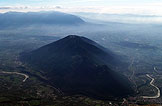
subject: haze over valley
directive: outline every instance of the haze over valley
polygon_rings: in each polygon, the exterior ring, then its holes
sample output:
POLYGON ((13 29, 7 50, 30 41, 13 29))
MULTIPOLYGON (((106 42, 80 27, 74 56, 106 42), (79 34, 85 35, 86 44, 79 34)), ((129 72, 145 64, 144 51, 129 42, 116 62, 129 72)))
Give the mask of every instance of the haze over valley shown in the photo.
MULTIPOLYGON (((103 6, 98 8, 98 10, 103 9, 102 13, 97 11, 90 11, 95 10, 98 0, 95 1, 91 0, 86 3, 94 1, 94 7, 75 8, 80 5, 75 6, 68 4, 72 7, 67 9, 65 1, 64 6, 50 7, 46 8, 33 6, 24 8, 24 5, 21 8, 12 6, 4 8, 6 6, 1 6, 0 11, 0 86, 0 106, 151 106, 160 106, 162 102, 161 92, 162 88, 162 31, 161 14, 156 9, 152 9, 151 13, 144 12, 145 8, 147 10, 147 5, 137 10, 142 13, 139 14, 128 11, 129 13, 124 12, 126 7, 119 6, 120 11, 116 11, 115 7, 107 8, 103 6)), ((103 0, 97 5, 104 5, 103 0)), ((78 1, 82 6, 85 1, 82 2, 78 1)), ((39 3, 36 1, 30 0, 34 3, 39 3)), ((124 5, 120 1, 118 5, 124 5)), ((150 6, 153 7, 157 5, 153 4, 150 6)), ((45 4, 50 0, 46 0, 45 4)))

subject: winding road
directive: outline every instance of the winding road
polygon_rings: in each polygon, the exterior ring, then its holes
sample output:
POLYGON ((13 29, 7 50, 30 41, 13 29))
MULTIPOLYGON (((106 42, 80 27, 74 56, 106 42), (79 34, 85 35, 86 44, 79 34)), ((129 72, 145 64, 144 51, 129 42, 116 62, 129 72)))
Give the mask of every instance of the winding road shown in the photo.
POLYGON ((15 74, 20 75, 25 77, 23 81, 21 82, 25 82, 29 77, 29 76, 23 73, 15 72, 10 72, 0 71, 0 73, 7 74, 15 74))
POLYGON ((146 74, 147 77, 151 79, 150 84, 152 86, 157 89, 157 94, 154 96, 142 96, 142 98, 147 99, 156 99, 160 97, 160 90, 157 86, 153 84, 155 80, 156 79, 152 78, 149 74, 146 74))

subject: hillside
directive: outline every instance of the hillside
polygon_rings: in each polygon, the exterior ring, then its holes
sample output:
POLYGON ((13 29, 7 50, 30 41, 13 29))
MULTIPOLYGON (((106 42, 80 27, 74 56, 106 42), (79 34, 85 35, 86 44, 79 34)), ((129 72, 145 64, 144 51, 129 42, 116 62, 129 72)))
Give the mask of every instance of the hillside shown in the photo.
POLYGON ((109 97, 121 97, 129 95, 133 93, 132 89, 131 84, 126 77, 120 74, 113 70, 109 67, 118 63, 118 61, 114 54, 110 51, 101 46, 93 41, 88 39, 87 38, 74 35, 70 35, 62 39, 42 47, 38 49, 31 52, 22 54, 21 56, 21 60, 26 63, 30 65, 37 70, 42 70, 43 75, 56 87, 62 90, 64 93, 69 95, 74 94, 81 94, 92 97, 101 99, 105 99, 109 97))

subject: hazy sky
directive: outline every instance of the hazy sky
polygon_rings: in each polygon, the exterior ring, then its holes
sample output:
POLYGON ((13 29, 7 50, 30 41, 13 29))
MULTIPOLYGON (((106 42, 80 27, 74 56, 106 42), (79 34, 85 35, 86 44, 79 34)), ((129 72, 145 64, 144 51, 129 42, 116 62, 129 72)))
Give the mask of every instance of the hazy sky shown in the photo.
POLYGON ((0 12, 13 11, 33 11, 50 10, 54 10, 66 12, 89 12, 104 13, 108 13, 127 14, 135 14, 162 15, 162 0, 0 0, 0 12))
POLYGON ((162 0, 0 0, 0 4, 1 6, 14 5, 32 5, 30 6, 37 5, 41 6, 50 5, 61 5, 76 6, 85 6, 83 5, 90 6, 92 5, 95 6, 93 5, 97 6, 101 6, 106 5, 104 6, 117 5, 126 5, 139 4, 154 3, 161 3, 162 1, 162 0))

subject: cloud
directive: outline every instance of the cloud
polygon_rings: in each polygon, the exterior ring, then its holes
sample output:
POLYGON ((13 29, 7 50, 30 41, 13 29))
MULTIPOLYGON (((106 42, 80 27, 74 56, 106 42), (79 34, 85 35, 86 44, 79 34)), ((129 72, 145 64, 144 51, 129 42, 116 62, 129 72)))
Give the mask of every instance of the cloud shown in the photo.
POLYGON ((8 7, 4 6, 6 7, 2 6, 0 8, 1 10, 5 10, 18 9, 28 9, 30 7, 24 6, 6 6, 8 7))
POLYGON ((57 9, 61 9, 63 7, 59 6, 54 7, 57 9))
MULTIPOLYGON (((13 6, 1 6, 0 9, 0 13, 4 13, 10 11, 26 12, 33 11, 31 12, 44 11, 59 11, 69 13, 83 12, 92 13, 97 13, 97 15, 95 16, 90 16, 86 18, 89 18, 101 20, 118 22, 129 22, 127 21, 134 22, 155 22, 157 23, 162 22, 162 3, 148 3, 144 5, 130 5, 112 6, 65 6, 59 5, 47 6, 49 5, 43 6, 25 6, 21 5, 13 6), (115 16, 106 16, 102 14, 118 14, 115 16), (119 14, 126 14, 126 16, 119 16, 119 14), (128 15, 131 14, 131 16, 128 15), (133 14, 135 15, 132 15, 133 14)), ((95 1, 93 0, 88 0, 91 1, 95 1)), ((80 0, 76 0, 78 1, 80 0)), ((95 0, 97 1, 99 0, 95 0)), ((86 17, 85 15, 84 17, 86 17)))
POLYGON ((9 7, 0 7, 0 9, 4 10, 5 9, 12 9, 9 7))
POLYGON ((31 6, 4 6, 6 7, 2 6, 0 8, 0 13, 3 13, 11 11, 24 12, 34 11, 32 12, 41 11, 47 11, 51 10, 58 11, 62 9, 62 7, 60 6, 33 6, 35 7, 31 6))
MULTIPOLYGON (((148 15, 162 15, 162 3, 146 3, 144 4, 136 5, 138 4, 130 5, 125 5, 115 6, 117 5, 109 6, 70 6, 56 5, 36 6, 25 6, 21 5, 15 6, 1 6, 0 8, 0 12, 17 11, 25 12, 32 11, 58 11, 70 13, 75 12, 90 12, 102 14, 102 13, 117 14, 131 14, 148 15)), ((87 0, 90 1, 100 1, 98 0, 87 0)), ((76 2, 80 2, 80 0, 76 0, 76 2)), ((81 2, 86 1, 84 0, 81 2)))

